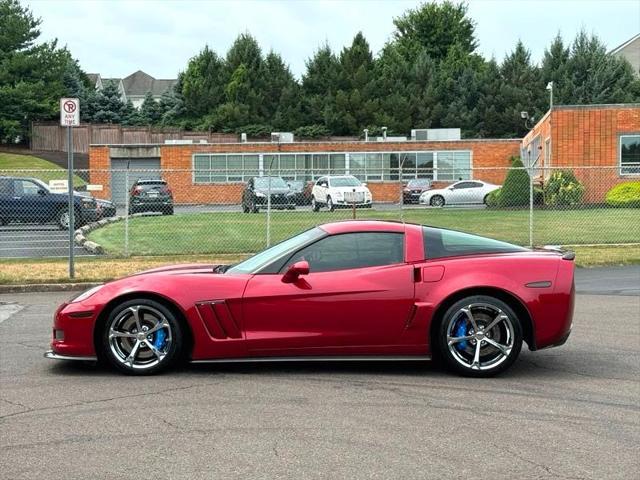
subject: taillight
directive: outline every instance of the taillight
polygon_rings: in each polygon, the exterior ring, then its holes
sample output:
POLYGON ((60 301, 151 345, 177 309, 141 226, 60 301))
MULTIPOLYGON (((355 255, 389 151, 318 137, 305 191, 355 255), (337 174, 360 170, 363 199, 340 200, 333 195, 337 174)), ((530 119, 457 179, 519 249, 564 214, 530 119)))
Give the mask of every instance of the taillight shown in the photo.
POLYGON ((143 191, 142 187, 138 186, 137 186, 133 188, 131 194, 133 196, 138 196, 143 191))

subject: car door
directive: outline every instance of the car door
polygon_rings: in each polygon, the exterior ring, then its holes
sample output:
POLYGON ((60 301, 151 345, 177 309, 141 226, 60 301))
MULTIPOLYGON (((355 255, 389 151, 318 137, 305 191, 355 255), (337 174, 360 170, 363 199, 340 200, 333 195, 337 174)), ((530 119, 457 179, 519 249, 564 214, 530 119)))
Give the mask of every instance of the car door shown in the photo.
POLYGON ((13 206, 13 180, 6 178, 0 178, 0 226, 3 222, 6 223, 14 219, 15 219, 15 212, 13 206))
POLYGON ((316 201, 322 203, 326 203, 327 198, 328 186, 328 179, 323 177, 318 180, 316 184, 315 195, 316 201))
POLYGON ((293 254, 276 273, 255 275, 248 283, 243 298, 243 318, 249 354, 253 356, 404 354, 417 353, 420 347, 403 345, 406 323, 413 308, 414 296, 413 267, 404 262, 404 234, 388 232, 357 232, 325 237, 293 254), (309 262, 309 273, 290 283, 283 282, 283 274, 290 264, 303 260, 309 262))
POLYGON ((451 201, 446 203, 453 204, 462 204, 471 203, 471 197, 470 192, 474 183, 475 182, 463 181, 464 182, 459 182, 453 185, 450 193, 451 201))
POLYGON ((16 218, 22 221, 29 222, 48 220, 48 212, 50 209, 46 197, 47 193, 42 186, 31 180, 25 179, 14 179, 13 197, 14 207, 16 211, 16 218))
POLYGON ((488 192, 483 183, 479 182, 468 182, 471 186, 467 188, 467 192, 465 196, 465 203, 475 204, 479 204, 484 202, 484 197, 488 192))

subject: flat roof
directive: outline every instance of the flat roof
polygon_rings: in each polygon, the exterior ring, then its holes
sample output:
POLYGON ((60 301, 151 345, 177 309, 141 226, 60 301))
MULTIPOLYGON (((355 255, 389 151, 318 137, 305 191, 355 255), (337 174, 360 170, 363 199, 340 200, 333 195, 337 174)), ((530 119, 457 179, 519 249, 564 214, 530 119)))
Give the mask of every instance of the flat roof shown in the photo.
POLYGON ((349 141, 307 141, 301 142, 297 141, 293 142, 282 143, 266 141, 262 142, 213 142, 202 143, 198 142, 190 143, 171 144, 163 143, 153 143, 111 144, 90 144, 91 147, 112 147, 116 148, 131 147, 173 147, 223 145, 253 145, 251 146, 278 145, 281 147, 291 145, 326 145, 330 144, 343 145, 353 144, 364 145, 386 145, 390 144, 401 145, 414 145, 429 144, 452 143, 499 143, 520 142, 522 138, 506 138, 490 139, 483 138, 479 139, 439 140, 417 140, 395 141, 349 141))

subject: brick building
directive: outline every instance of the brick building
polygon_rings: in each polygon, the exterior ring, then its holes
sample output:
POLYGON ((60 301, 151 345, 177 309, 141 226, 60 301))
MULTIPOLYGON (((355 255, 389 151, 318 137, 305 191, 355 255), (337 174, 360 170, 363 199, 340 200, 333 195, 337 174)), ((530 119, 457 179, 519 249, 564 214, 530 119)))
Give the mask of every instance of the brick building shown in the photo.
POLYGON ((524 163, 538 167, 538 172, 545 178, 552 171, 546 167, 569 167, 573 168, 577 178, 586 185, 585 200, 589 202, 601 202, 609 189, 622 181, 636 179, 640 179, 640 104, 554 106, 522 140, 521 155, 524 163))
POLYGON ((288 179, 310 180, 326 174, 352 174, 367 182, 375 201, 397 201, 400 177, 405 181, 411 178, 428 177, 439 185, 472 178, 498 183, 503 181, 512 156, 519 155, 520 139, 478 140, 333 142, 253 143, 223 143, 168 145, 94 145, 90 147, 90 183, 103 185, 103 190, 97 195, 121 203, 126 193, 122 176, 125 169, 130 168, 129 183, 146 173, 154 176, 153 170, 162 170, 162 176, 171 185, 177 203, 239 203, 244 184, 249 177, 266 174, 271 169, 272 174, 288 179), (477 167, 500 167, 480 171, 477 167))
POLYGON ((274 143, 270 142, 133 145, 91 145, 89 154, 91 183, 103 185, 103 190, 96 195, 123 203, 127 193, 126 176, 130 184, 137 178, 145 176, 162 177, 171 185, 177 203, 239 203, 244 184, 250 176, 265 175, 269 171, 286 179, 311 180, 327 174, 353 174, 368 184, 375 201, 397 201, 401 180, 420 177, 430 178, 437 186, 463 179, 477 179, 499 184, 503 182, 512 157, 520 155, 526 165, 532 165, 540 182, 551 173, 546 167, 572 167, 579 179, 585 183, 587 202, 602 202, 607 191, 618 182, 640 177, 640 104, 618 105, 554 106, 523 139, 482 139, 412 140, 390 138, 385 141, 337 141, 274 143))

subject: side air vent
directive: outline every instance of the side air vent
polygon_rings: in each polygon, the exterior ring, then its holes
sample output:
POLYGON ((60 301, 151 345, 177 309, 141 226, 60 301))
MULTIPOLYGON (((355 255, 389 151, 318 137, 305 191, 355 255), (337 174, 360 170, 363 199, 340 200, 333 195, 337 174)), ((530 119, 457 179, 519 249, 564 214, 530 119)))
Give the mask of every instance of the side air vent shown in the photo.
POLYGON ((209 302, 196 303, 196 308, 210 336, 213 338, 221 340, 228 339, 236 339, 241 338, 240 330, 233 317, 225 301, 213 301, 209 302))

